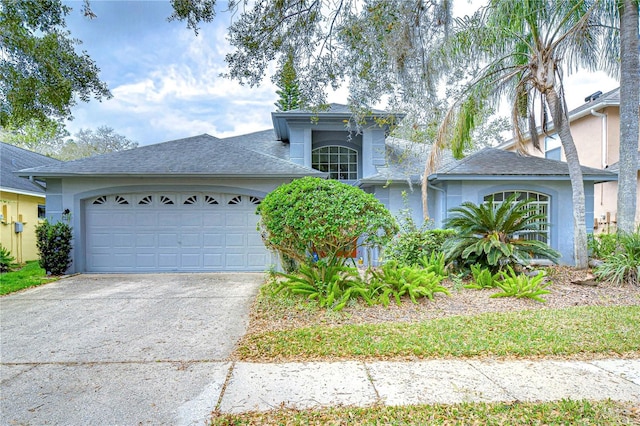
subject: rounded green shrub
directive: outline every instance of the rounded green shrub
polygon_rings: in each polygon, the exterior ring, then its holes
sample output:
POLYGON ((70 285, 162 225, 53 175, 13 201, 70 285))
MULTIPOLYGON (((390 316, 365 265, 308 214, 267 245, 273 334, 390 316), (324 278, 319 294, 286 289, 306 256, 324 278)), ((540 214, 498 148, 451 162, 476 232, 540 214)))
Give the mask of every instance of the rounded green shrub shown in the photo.
POLYGON ((337 259, 349 257, 349 253, 357 246, 373 247, 382 245, 389 241, 398 229, 395 219, 382 203, 371 194, 366 193, 360 189, 337 181, 310 177, 305 177, 280 186, 265 197, 256 211, 261 217, 258 226, 266 246, 299 263, 305 263, 314 253, 322 258, 337 259))

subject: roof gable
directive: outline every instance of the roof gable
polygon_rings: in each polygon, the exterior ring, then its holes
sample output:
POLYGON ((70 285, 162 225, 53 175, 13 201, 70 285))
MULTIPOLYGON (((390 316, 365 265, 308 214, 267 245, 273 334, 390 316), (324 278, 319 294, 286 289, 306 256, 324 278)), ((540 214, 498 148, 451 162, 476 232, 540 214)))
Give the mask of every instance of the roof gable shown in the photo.
POLYGON ((67 176, 78 175, 109 176, 118 175, 122 176, 141 175, 157 176, 176 175, 253 177, 278 176, 305 176, 310 175, 325 176, 321 172, 294 164, 280 158, 253 150, 231 140, 223 140, 204 134, 197 136, 151 145, 147 145, 129 150, 106 154, 33 169, 24 170, 19 173, 26 176, 67 176))
POLYGON ((60 164, 61 161, 27 150, 0 141, 0 186, 3 190, 24 192, 40 194, 44 194, 44 190, 39 186, 28 180, 13 173, 22 169, 56 164, 60 164))

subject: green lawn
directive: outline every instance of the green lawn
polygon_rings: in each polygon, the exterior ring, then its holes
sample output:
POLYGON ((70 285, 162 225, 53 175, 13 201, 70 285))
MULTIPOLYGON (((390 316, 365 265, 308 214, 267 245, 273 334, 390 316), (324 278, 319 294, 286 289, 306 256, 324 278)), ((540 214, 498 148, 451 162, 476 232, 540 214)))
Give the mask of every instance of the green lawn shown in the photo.
POLYGON ((230 425, 426 425, 629 425, 638 424, 640 417, 637 409, 630 404, 607 401, 565 401, 541 403, 470 403, 450 405, 429 405, 394 407, 388 406, 378 406, 362 408, 342 407, 311 410, 292 410, 282 409, 259 413, 249 413, 237 415, 214 413, 211 424, 215 426, 230 425))
POLYGON ((609 355, 637 353, 640 347, 640 306, 624 306, 595 307, 591 306, 570 308, 481 314, 476 316, 461 316, 431 320, 418 323, 389 323, 330 327, 316 326, 246 335, 237 348, 236 353, 238 359, 255 361, 284 360, 292 361, 330 359, 389 359, 493 356, 506 357, 568 356, 590 354, 602 354, 609 355))
POLYGON ((47 277, 45 270, 39 267, 38 261, 32 261, 26 263, 21 269, 5 273, 0 274, 0 296, 27 288, 36 286, 57 280, 59 277, 47 277))

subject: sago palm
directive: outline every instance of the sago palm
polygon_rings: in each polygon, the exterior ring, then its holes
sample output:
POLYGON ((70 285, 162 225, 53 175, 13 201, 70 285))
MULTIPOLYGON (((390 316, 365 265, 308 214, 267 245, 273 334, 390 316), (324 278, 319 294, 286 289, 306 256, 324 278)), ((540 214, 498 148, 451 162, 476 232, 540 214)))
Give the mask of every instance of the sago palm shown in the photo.
POLYGON ((447 262, 456 262, 462 267, 480 264, 495 272, 510 264, 526 264, 532 258, 544 258, 556 262, 561 255, 545 243, 535 238, 542 226, 546 226, 546 216, 538 212, 538 208, 532 204, 533 199, 517 200, 519 194, 515 193, 496 206, 492 199, 479 205, 467 202, 449 211, 453 214, 445 222, 445 227, 454 229, 459 233, 444 243, 444 249, 447 262), (529 239, 523 236, 535 237, 529 239))

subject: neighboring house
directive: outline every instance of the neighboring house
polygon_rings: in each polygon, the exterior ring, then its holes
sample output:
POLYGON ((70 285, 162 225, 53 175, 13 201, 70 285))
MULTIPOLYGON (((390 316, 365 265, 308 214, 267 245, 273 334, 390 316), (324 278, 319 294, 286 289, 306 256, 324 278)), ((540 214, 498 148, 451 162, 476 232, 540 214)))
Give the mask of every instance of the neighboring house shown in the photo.
MULTIPOLYGON (((597 92, 585 98, 585 104, 569 112, 571 132, 577 149, 581 164, 587 166, 600 169, 606 169, 617 174, 618 170, 620 133, 620 92, 618 88, 604 94, 597 92)), ((610 224, 615 225, 617 209, 617 180, 596 185, 594 192, 594 209, 595 225, 599 231, 608 229, 610 224)), ((565 155, 559 138, 551 125, 546 135, 540 131, 540 143, 541 151, 536 150, 529 141, 527 149, 531 155, 565 161, 565 155)), ((509 141, 500 147, 504 149, 515 150, 514 141, 509 141)), ((636 223, 640 223, 640 207, 636 213, 636 223)), ((640 181, 640 163, 637 174, 640 181)), ((638 190, 638 199, 640 199, 640 184, 638 190)), ((637 145, 640 152, 640 139, 637 145)))
POLYGON ((0 245, 10 251, 16 262, 24 262, 38 259, 36 243, 35 229, 40 220, 45 219, 45 191, 42 182, 32 182, 27 179, 17 176, 13 172, 26 168, 58 164, 60 161, 4 143, 0 142, 0 203, 1 207, 0 228, 0 245))
MULTIPOLYGON (((272 113, 274 129, 223 139, 202 135, 64 163, 20 171, 20 175, 47 181, 48 214, 60 216, 65 209, 71 210, 74 241, 72 272, 236 271, 262 271, 276 263, 275 257, 265 249, 258 231, 255 210, 261 199, 278 186, 305 175, 339 179, 373 194, 395 213, 405 208, 404 193, 416 221, 422 222, 420 179, 424 156, 423 151, 411 156, 410 145, 387 137, 388 126, 379 124, 388 114, 377 110, 353 132, 347 125, 352 117, 347 106, 332 104, 328 112, 295 111, 272 113)), ((535 192, 554 223, 549 230, 549 243, 562 251, 564 262, 571 263, 571 252, 564 243, 572 240, 572 227, 558 225, 570 221, 570 185, 566 165, 552 160, 524 158, 503 151, 488 150, 447 166, 430 177, 429 201, 435 227, 441 225, 448 209, 465 201, 482 202, 488 194, 515 190, 535 192), (511 165, 517 162, 537 161, 526 169, 530 175, 514 174, 511 165), (505 169, 492 169, 498 162, 505 162, 505 169), (473 164, 473 169, 459 172, 473 164)), ((612 172, 585 170, 585 182, 593 194, 592 183, 616 179, 612 172)), ((367 253, 359 252, 358 256, 368 259, 367 253)))

